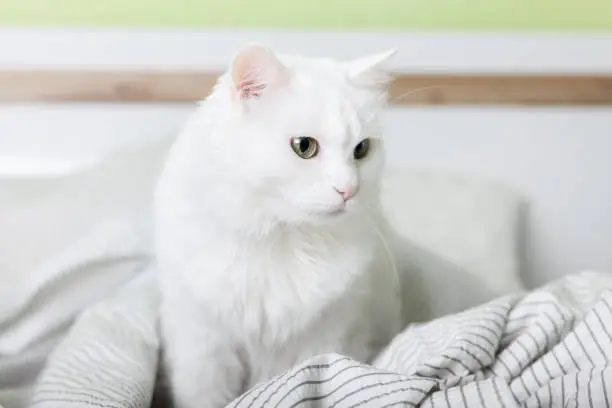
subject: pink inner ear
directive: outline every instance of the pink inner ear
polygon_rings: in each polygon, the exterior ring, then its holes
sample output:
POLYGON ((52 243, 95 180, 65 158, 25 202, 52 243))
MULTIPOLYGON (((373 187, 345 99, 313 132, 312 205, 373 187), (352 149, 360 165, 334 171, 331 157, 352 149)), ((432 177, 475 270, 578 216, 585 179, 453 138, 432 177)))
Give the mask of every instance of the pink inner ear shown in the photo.
POLYGON ((256 45, 251 45, 242 49, 235 57, 232 67, 232 77, 235 89, 235 95, 242 100, 257 99, 261 97, 263 91, 268 87, 277 85, 281 83, 285 74, 285 68, 282 64, 270 50, 262 46, 256 45))
POLYGON ((256 99, 260 98, 262 92, 266 87, 266 85, 261 83, 259 84, 252 80, 243 80, 236 88, 237 94, 241 100, 246 100, 255 98, 256 99))

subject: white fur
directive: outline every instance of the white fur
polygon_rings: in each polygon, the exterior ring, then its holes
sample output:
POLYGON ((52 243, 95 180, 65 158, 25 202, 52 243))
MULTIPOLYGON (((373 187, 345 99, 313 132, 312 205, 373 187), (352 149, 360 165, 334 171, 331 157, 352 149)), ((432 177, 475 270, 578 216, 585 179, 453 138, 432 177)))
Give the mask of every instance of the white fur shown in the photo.
POLYGON ((238 54, 230 71, 220 79, 212 95, 200 105, 171 150, 156 193, 156 241, 163 301, 161 315, 166 365, 175 402, 179 408, 220 408, 257 382, 263 381, 314 355, 329 352, 342 353, 367 362, 400 328, 400 307, 393 265, 380 235, 386 228, 378 209, 379 179, 384 160, 378 116, 386 101, 386 77, 377 68, 391 53, 345 63, 329 59, 277 56, 260 46, 248 46, 238 54), (321 143, 319 155, 304 161, 291 150, 290 137, 311 135, 321 143), (266 85, 258 98, 239 99, 242 78, 266 85), (366 137, 374 141, 369 155, 361 161, 353 160, 353 148, 366 137), (337 190, 351 186, 360 189, 345 205, 337 190))

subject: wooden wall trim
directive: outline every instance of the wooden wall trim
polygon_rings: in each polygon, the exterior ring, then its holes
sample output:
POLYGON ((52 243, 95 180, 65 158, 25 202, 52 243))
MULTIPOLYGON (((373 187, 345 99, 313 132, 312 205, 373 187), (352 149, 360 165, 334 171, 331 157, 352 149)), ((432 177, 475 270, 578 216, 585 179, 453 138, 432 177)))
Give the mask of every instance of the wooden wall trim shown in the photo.
MULTIPOLYGON (((391 104, 396 105, 612 105, 612 75, 427 75, 398 74, 391 87, 391 104)), ((128 71, 100 71, 0 70, 0 101, 5 102, 190 102, 202 99, 207 95, 219 74, 215 72, 181 72, 159 71, 142 72, 128 71)))

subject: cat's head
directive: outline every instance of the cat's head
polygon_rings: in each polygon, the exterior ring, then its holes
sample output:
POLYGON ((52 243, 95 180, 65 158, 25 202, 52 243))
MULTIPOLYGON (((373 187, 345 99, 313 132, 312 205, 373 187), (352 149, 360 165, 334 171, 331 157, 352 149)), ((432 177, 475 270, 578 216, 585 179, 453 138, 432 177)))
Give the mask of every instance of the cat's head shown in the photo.
POLYGON ((235 189, 233 197, 242 201, 255 218, 286 224, 325 223, 356 216, 377 204, 380 176, 384 161, 379 115, 386 103, 389 78, 380 67, 395 51, 389 51, 346 62, 329 59, 279 55, 262 46, 250 44, 237 53, 229 71, 218 83, 212 99, 217 99, 219 117, 215 126, 217 157, 215 161, 220 164, 229 184, 235 189))

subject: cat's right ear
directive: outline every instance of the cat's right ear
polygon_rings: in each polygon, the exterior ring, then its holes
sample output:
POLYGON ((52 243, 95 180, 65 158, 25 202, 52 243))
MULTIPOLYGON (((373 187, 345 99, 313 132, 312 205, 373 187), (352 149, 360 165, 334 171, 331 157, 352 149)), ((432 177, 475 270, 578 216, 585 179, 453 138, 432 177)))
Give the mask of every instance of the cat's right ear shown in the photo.
POLYGON ((396 49, 391 49, 387 51, 366 56, 350 62, 346 66, 348 71, 348 75, 351 80, 360 85, 370 88, 386 88, 393 78, 389 75, 385 70, 381 69, 382 65, 395 55, 397 51, 396 49))
POLYGON ((231 75, 236 99, 243 100, 258 99, 268 92, 272 89, 281 87, 287 84, 289 78, 286 67, 282 64, 271 50, 263 46, 255 44, 251 44, 246 46, 237 53, 234 58, 231 69, 231 75))

